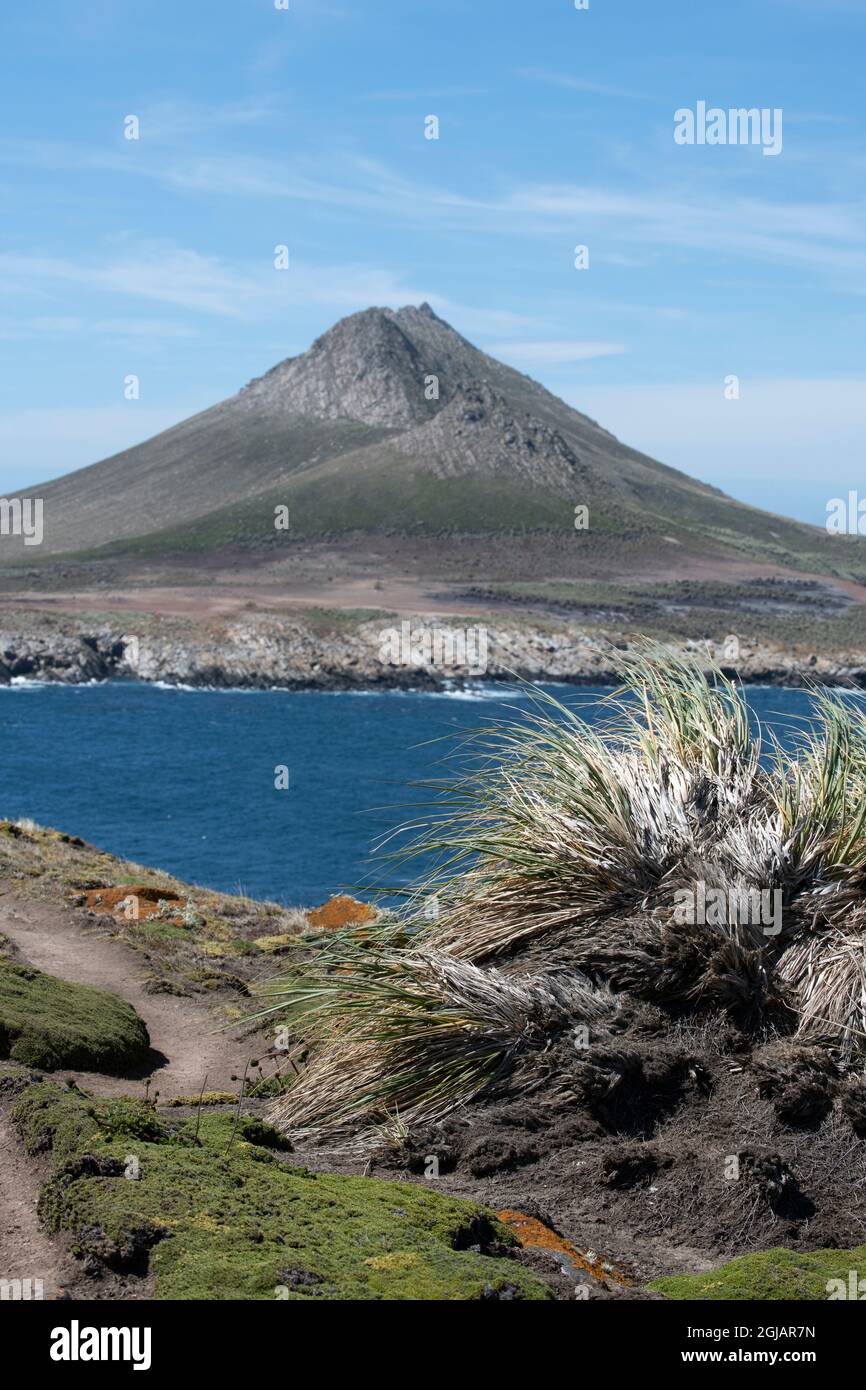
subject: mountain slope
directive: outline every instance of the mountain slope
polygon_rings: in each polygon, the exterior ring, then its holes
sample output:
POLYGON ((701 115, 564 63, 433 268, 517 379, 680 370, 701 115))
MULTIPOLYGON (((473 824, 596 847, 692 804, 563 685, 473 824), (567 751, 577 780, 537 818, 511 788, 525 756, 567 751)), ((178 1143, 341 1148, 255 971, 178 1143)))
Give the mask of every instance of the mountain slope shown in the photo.
MULTIPOLYGON (((45 538, 40 554, 203 551, 235 541, 273 543, 275 506, 289 505, 294 538, 343 532, 472 533, 533 528, 573 531, 575 506, 589 507, 588 545, 595 533, 662 535, 691 550, 767 556, 784 564, 801 564, 851 574, 863 573, 862 543, 841 546, 822 531, 757 511, 628 447, 530 378, 479 351, 425 305, 395 310, 372 308, 342 319, 301 355, 285 360, 230 399, 133 448, 34 490, 45 501, 45 538)), ((35 561, 36 553, 5 537, 1 558, 35 561)))

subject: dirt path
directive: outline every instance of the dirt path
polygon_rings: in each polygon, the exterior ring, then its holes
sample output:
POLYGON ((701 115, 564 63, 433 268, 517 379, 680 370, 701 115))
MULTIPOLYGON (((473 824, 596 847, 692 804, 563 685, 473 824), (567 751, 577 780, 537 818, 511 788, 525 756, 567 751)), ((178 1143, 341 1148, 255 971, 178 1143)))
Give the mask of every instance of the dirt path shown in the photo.
POLYGON ((0 1111, 0 1278, 9 1281, 22 1280, 21 1297, 53 1299, 76 1278, 61 1248, 49 1239, 40 1228, 36 1211, 39 1182, 7 1117, 0 1111))
POLYGON ((68 908, 15 897, 6 884, 0 884, 0 932, 9 937, 30 965, 71 982, 96 986, 119 995, 134 1007, 147 1025, 153 1052, 150 1065, 123 1079, 66 1070, 63 1075, 73 1075, 84 1087, 102 1095, 137 1094, 149 1077, 152 1091, 158 1089, 161 1103, 176 1096, 197 1093, 207 1076, 207 1090, 233 1090, 232 1074, 241 1075, 253 1045, 239 1040, 234 1029, 221 1029, 220 1022, 203 1000, 147 993, 140 982, 144 967, 140 956, 122 943, 101 936, 78 925, 68 908))

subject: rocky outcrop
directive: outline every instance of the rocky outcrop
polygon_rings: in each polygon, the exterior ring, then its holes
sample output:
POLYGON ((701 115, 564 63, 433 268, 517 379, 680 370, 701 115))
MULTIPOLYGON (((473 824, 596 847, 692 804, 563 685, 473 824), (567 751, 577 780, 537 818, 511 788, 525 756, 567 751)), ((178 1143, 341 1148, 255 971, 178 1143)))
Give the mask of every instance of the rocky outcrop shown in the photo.
MULTIPOLYGON (((288 616, 258 615, 217 623, 198 624, 179 619, 148 619, 139 633, 109 622, 51 615, 8 624, 0 634, 0 685, 30 680, 71 684, 122 679, 204 688, 351 690, 383 688, 436 689, 483 679, 503 681, 518 679, 592 685, 614 683, 615 652, 632 644, 622 633, 565 622, 558 625, 474 620, 470 627, 423 616, 401 620, 384 616, 363 621, 337 620, 331 626, 288 616)), ((797 686, 812 682, 866 689, 866 650, 853 650, 817 655, 807 651, 791 653, 767 643, 743 641, 735 659, 722 645, 683 641, 680 650, 702 651, 749 683, 797 686)))
POLYGON ((33 680, 72 684, 79 684, 110 679, 122 673, 124 657, 124 642, 120 636, 106 631, 66 635, 58 631, 39 631, 16 630, 0 633, 0 684, 8 685, 14 681, 33 680))

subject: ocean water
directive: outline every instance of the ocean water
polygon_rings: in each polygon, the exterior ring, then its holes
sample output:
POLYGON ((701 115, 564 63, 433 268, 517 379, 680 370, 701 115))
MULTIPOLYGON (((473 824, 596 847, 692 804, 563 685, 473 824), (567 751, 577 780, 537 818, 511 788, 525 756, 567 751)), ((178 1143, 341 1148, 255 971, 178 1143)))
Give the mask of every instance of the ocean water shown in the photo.
MULTIPOLYGON (((318 693, 202 691, 113 682, 88 686, 20 685, 0 690, 0 817, 25 817, 82 837, 120 856, 176 874, 187 881, 291 904, 314 905, 337 891, 399 890, 411 881, 411 873, 370 855, 375 842, 412 818, 431 794, 413 784, 455 774, 455 746, 460 737, 494 719, 517 719, 530 705, 525 695, 496 686, 454 693, 318 693), (289 789, 275 788, 276 767, 288 768, 289 789)), ((812 704, 806 691, 752 688, 747 693, 753 715, 790 743, 802 730, 812 704)), ((603 717, 600 689, 545 688, 592 720, 603 717)))

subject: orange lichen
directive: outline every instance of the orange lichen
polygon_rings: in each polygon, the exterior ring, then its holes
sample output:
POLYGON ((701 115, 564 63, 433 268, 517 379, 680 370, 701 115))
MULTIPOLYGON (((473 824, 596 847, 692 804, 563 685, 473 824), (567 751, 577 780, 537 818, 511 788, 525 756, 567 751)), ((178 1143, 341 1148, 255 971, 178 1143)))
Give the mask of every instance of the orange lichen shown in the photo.
MULTIPOLYGON (((145 885, 124 885, 114 887, 90 889, 85 892, 86 905, 93 912, 110 914, 122 919, 146 921, 163 914, 164 910, 159 904, 170 904, 180 910, 186 907, 188 901, 173 890, 145 885)), ((183 918, 173 919, 175 925, 183 925, 183 918)))
POLYGON ((513 1210, 506 1209, 498 1212, 498 1218, 508 1226, 523 1247, 544 1249, 563 1256, 578 1269, 587 1272, 595 1279, 603 1283, 613 1281, 627 1287, 633 1281, 607 1261, 601 1262, 580 1251, 571 1243, 535 1218, 513 1210))
POLYGON ((310 910, 307 914, 308 923, 312 928, 322 930, 335 930, 351 924, 360 924, 374 921, 378 913, 374 908, 347 895, 338 895, 333 897, 320 907, 310 910))

